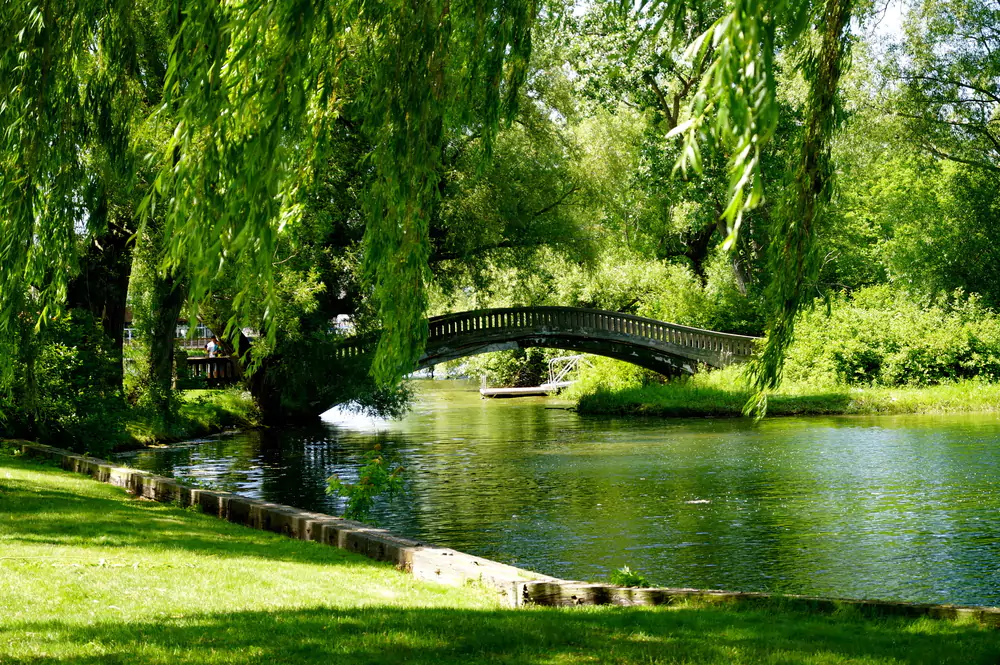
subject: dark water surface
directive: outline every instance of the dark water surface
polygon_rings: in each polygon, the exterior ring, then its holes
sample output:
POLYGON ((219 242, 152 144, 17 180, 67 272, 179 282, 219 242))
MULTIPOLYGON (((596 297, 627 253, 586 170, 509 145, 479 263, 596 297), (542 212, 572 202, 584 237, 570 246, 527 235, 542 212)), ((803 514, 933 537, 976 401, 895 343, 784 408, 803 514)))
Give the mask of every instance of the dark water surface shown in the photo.
POLYGON ((378 510, 379 523, 395 532, 564 578, 598 580, 626 564, 660 585, 1000 606, 1000 419, 996 415, 771 419, 757 426, 744 421, 703 419, 667 420, 580 417, 557 401, 544 399, 481 400, 473 383, 423 381, 413 410, 402 422, 378 422, 341 416, 339 423, 316 429, 245 434, 126 457, 131 465, 216 488, 304 508, 339 513, 343 506, 324 492, 328 475, 353 476, 359 455, 379 441, 407 467, 405 492, 378 510))

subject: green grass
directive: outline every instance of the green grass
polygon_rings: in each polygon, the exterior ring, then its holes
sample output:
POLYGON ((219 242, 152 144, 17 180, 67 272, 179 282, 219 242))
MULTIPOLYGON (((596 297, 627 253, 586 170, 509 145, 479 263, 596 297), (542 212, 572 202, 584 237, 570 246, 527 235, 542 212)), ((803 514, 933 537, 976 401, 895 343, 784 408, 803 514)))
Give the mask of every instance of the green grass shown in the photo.
POLYGON ((229 524, 191 511, 131 498, 117 488, 0 453, 0 664, 36 663, 213 665, 219 663, 424 663, 431 665, 480 662, 522 664, 619 663, 873 664, 926 663, 996 663, 1000 655, 1000 633, 974 624, 935 620, 865 619, 855 614, 812 615, 779 608, 739 610, 719 607, 527 609, 501 610, 487 591, 474 587, 458 589, 423 583, 386 565, 313 543, 295 541, 229 524))
POLYGON ((134 409, 131 421, 126 424, 126 429, 133 442, 141 445, 190 439, 215 433, 231 428, 246 429, 259 427, 259 419, 251 397, 248 392, 235 388, 220 389, 203 389, 180 391, 179 398, 178 420, 166 431, 162 424, 143 417, 140 410, 134 409))
MULTIPOLYGON (((973 380, 935 386, 890 388, 878 387, 858 388, 802 384, 786 384, 768 398, 768 415, 777 416, 802 415, 875 414, 889 415, 1000 411, 1000 385, 973 380)), ((644 415, 666 417, 739 417, 750 393, 742 386, 738 367, 699 374, 689 378, 672 380, 662 385, 617 385, 608 387, 595 380, 577 389, 574 395, 580 413, 615 415, 644 415)))

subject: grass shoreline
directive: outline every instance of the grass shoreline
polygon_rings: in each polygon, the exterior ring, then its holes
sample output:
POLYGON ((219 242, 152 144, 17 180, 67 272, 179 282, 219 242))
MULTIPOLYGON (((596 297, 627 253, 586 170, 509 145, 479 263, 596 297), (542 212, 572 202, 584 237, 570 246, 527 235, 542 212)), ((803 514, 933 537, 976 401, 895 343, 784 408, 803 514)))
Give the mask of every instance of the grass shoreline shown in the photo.
POLYGON ((113 448, 115 452, 138 449, 151 446, 179 442, 235 430, 248 430, 257 429, 261 426, 259 417, 249 392, 234 388, 218 389, 200 389, 179 391, 177 419, 168 429, 143 417, 137 413, 126 423, 127 440, 113 448))
MULTIPOLYGON (((983 413, 1000 412, 1000 385, 971 380, 934 386, 893 388, 877 387, 863 388, 797 385, 785 386, 769 396, 767 416, 885 415, 983 413)), ((722 370, 713 378, 711 373, 658 385, 609 387, 598 384, 576 391, 577 412, 589 415, 641 416, 672 418, 699 417, 743 417, 743 407, 750 394, 738 381, 738 375, 722 370)))
POLYGON ((775 606, 747 609, 701 605, 648 608, 500 609, 491 593, 479 588, 450 588, 419 581, 386 565, 340 550, 241 527, 174 506, 136 500, 117 488, 0 452, 0 640, 0 663, 245 663, 411 662, 438 665, 472 662, 534 663, 827 663, 993 663, 1000 654, 1000 633, 967 621, 865 617, 849 611, 820 616, 775 606))

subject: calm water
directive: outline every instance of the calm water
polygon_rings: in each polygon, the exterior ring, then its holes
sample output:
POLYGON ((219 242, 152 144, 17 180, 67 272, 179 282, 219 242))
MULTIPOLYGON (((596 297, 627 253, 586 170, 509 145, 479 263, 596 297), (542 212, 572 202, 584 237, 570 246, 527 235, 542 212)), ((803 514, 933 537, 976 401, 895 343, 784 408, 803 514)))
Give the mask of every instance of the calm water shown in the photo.
POLYGON ((342 417, 338 423, 312 430, 254 433, 135 455, 127 460, 135 466, 212 487, 324 512, 340 512, 342 505, 324 493, 325 479, 334 472, 350 478, 360 453, 379 441, 407 467, 405 493, 379 509, 378 523, 399 533, 565 578, 595 580, 626 564, 662 585, 1000 606, 1000 420, 995 416, 772 419, 758 426, 734 420, 689 419, 673 421, 579 417, 558 401, 544 399, 480 400, 473 383, 422 382, 414 411, 399 423, 342 417))

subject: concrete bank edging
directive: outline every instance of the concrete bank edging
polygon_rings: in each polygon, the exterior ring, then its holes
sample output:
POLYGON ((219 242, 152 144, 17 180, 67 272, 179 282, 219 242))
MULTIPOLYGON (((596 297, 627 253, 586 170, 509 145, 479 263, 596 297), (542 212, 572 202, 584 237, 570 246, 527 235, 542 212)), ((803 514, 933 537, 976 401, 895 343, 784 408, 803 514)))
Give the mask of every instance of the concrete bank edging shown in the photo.
POLYGON ((122 488, 142 498, 188 506, 198 506, 202 512, 239 524, 303 540, 314 541, 391 563, 421 579, 457 586, 480 582, 495 588, 504 602, 512 607, 528 604, 563 606, 610 604, 628 606, 670 605, 691 601, 704 604, 759 605, 780 603, 785 607, 823 612, 852 608, 868 614, 950 619, 969 618, 1000 629, 1000 608, 921 604, 885 601, 823 598, 807 596, 674 588, 629 588, 557 579, 447 548, 431 546, 359 522, 253 499, 231 493, 188 487, 173 479, 118 466, 106 460, 80 455, 47 445, 28 443, 21 446, 23 456, 55 461, 64 468, 122 488))

